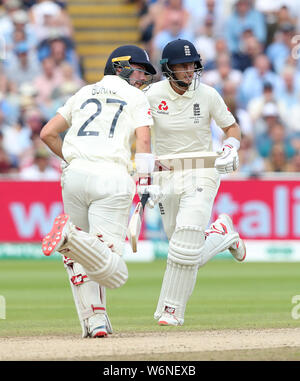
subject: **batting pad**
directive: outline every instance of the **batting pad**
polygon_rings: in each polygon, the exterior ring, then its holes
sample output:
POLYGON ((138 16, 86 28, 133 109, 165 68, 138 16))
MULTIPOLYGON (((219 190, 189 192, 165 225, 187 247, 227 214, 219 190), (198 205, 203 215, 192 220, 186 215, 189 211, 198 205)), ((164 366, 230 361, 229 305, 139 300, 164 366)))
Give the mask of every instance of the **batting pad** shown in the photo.
POLYGON ((167 264, 164 276, 160 295, 156 311, 154 317, 158 320, 164 310, 174 314, 181 324, 183 323, 186 306, 188 300, 193 291, 195 285, 201 252, 205 241, 204 231, 199 226, 183 226, 176 229, 170 241, 167 264))
POLYGON ((205 236, 203 231, 200 227, 196 226, 183 226, 175 229, 173 234, 169 243, 169 247, 168 258, 170 259, 175 263, 186 265, 193 265, 199 262, 201 255, 201 250, 205 242, 205 236))
POLYGON ((165 310, 175 315, 182 325, 184 321, 184 315, 188 299, 192 293, 195 283, 195 278, 197 275, 198 267, 197 265, 187 266, 178 264, 168 259, 163 281, 161 291, 154 318, 159 319, 165 310))
POLYGON ((66 255, 83 266, 89 278, 105 287, 112 288, 116 288, 122 286, 128 280, 128 270, 125 261, 118 254, 113 251, 102 241, 96 236, 91 235, 82 231, 77 230, 75 226, 70 224, 70 230, 67 238, 67 242, 63 247, 61 251, 66 255))
POLYGON ((64 266, 67 272, 73 296, 78 316, 82 329, 82 337, 88 337, 89 331, 88 319, 96 314, 101 314, 106 315, 106 289, 95 282, 90 280, 83 267, 79 264, 68 258, 64 257, 64 266))

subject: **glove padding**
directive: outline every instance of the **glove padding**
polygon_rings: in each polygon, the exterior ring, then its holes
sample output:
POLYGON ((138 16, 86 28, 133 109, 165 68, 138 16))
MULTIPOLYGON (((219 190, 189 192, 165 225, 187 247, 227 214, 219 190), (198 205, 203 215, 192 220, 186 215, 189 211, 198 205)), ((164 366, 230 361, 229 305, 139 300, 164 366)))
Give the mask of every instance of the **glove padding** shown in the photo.
POLYGON ((222 155, 216 159, 215 162, 215 167, 220 174, 227 174, 233 172, 238 168, 239 164, 239 160, 238 153, 235 147, 232 146, 228 144, 224 146, 223 146, 221 151, 217 152, 222 155))
POLYGON ((141 200, 143 194, 145 193, 149 193, 149 197, 146 204, 149 208, 154 208, 155 205, 161 200, 162 196, 163 196, 159 185, 138 185, 137 188, 137 192, 141 200))

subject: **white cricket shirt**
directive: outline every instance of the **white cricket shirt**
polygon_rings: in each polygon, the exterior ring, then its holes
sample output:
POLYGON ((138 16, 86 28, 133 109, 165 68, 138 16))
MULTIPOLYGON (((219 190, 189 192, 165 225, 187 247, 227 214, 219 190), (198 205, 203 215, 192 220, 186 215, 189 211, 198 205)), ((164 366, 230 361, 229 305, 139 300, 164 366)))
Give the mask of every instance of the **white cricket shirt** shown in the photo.
POLYGON ((140 90, 130 85, 124 80, 117 76, 113 75, 103 76, 103 79, 97 83, 85 86, 69 99, 63 107, 59 108, 57 112, 61 114, 70 126, 64 138, 62 150, 65 160, 69 163, 74 159, 83 159, 91 161, 107 160, 114 161, 124 164, 129 168, 131 165, 131 148, 132 140, 136 128, 144 126, 149 126, 153 124, 149 103, 144 93, 140 90))
POLYGON ((177 94, 170 85, 167 79, 153 84, 146 92, 147 97, 151 106, 151 111, 154 122, 152 129, 153 147, 156 155, 161 155, 201 151, 212 151, 212 139, 210 125, 213 118, 219 127, 225 128, 235 123, 235 119, 219 94, 215 89, 207 85, 200 83, 197 89, 192 91, 188 91, 182 95, 177 94))

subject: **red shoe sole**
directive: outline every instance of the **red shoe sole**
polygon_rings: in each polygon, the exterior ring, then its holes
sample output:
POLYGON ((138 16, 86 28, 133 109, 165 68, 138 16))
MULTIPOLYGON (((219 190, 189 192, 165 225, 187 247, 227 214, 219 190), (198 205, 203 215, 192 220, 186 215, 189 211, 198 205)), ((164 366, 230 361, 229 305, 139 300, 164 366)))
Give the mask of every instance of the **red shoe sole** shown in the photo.
POLYGON ((168 326, 169 324, 165 321, 160 321, 159 320, 158 325, 164 326, 168 326))
POLYGON ((108 333, 107 335, 107 332, 98 332, 93 336, 91 337, 94 338, 102 338, 107 337, 108 333))
POLYGON ((54 221, 54 223, 52 228, 50 232, 44 238, 42 242, 42 250, 45 256, 49 256, 55 252, 57 247, 61 242, 63 238, 62 234, 64 226, 65 226, 69 218, 69 216, 65 214, 60 214, 54 221))

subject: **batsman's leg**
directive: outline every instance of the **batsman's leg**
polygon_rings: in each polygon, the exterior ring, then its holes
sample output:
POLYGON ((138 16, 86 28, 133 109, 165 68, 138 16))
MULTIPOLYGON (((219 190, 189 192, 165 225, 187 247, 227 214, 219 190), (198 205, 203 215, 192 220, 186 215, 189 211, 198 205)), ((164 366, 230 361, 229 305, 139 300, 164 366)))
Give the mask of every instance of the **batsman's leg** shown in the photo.
POLYGON ((64 266, 67 272, 77 311, 82 330, 82 337, 106 337, 107 335, 112 333, 112 329, 106 310, 106 291, 105 287, 101 286, 97 283, 90 280, 82 266, 71 259, 64 256, 63 258, 64 266))
POLYGON ((197 272, 198 264, 200 257, 201 250, 204 244, 204 233, 202 229, 197 226, 183 226, 177 228, 173 234, 169 244, 169 249, 166 269, 164 276, 160 295, 156 311, 154 316, 158 321, 158 325, 182 325, 184 321, 184 315, 187 302, 194 284, 195 273, 197 272))
POLYGON ((189 298, 193 292, 197 277, 198 268, 201 261, 205 238, 204 232, 209 220, 214 199, 219 186, 219 177, 214 170, 203 170, 196 173, 190 172, 184 174, 183 188, 179 198, 177 193, 168 195, 162 202, 166 212, 162 217, 164 227, 169 239, 169 249, 167 265, 160 296, 156 311, 154 317, 159 320, 159 324, 175 325, 182 324, 184 320, 184 313, 189 298), (181 275, 186 282, 181 284, 181 297, 180 302, 181 306, 177 317, 177 322, 168 315, 165 314, 166 305, 169 304, 168 297, 171 288, 176 289, 181 275), (189 239, 189 227, 193 227, 194 233, 189 239), (175 221, 176 221, 176 227, 174 233, 170 234, 175 221), (194 252, 192 256, 189 245, 193 246, 194 252), (180 235, 177 235, 178 229, 183 230, 180 235), (171 270, 177 265, 177 270, 171 270), (176 211, 175 218, 173 211, 176 211), (186 259, 181 262, 182 258, 186 259))
POLYGON ((127 267, 125 261, 118 254, 111 250, 103 240, 98 236, 91 235, 78 229, 70 220, 69 215, 62 214, 55 219, 53 227, 51 231, 43 240, 42 245, 42 249, 45 255, 50 255, 57 251, 79 263, 84 267, 89 278, 102 285, 109 288, 116 288, 121 286, 127 281, 128 275, 127 267))
POLYGON ((209 228, 205 231, 206 239, 202 257, 201 258, 200 266, 204 266, 209 260, 219 253, 224 251, 228 249, 232 255, 237 261, 241 262, 245 260, 246 256, 246 247, 244 241, 240 237, 238 233, 234 229, 232 221, 229 215, 225 214, 220 214, 215 222, 212 223, 209 228))

